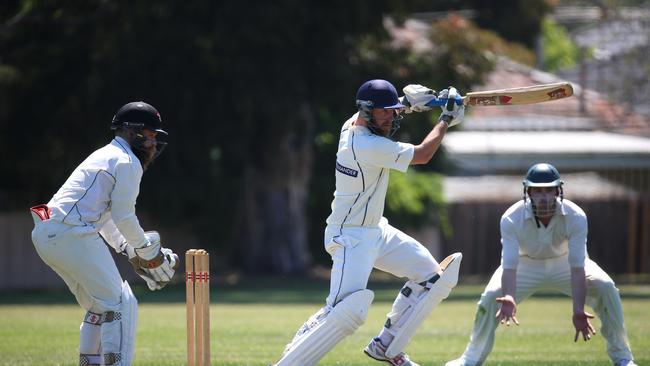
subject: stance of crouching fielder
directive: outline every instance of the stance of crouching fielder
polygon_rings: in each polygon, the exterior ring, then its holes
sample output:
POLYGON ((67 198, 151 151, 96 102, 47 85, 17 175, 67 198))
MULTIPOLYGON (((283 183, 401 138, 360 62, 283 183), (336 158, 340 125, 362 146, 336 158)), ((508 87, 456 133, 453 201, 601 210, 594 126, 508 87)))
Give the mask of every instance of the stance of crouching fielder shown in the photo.
POLYGON ((87 311, 80 328, 79 365, 131 365, 133 355, 137 315, 137 302, 127 282, 122 279, 106 246, 105 241, 119 253, 127 255, 136 272, 145 280, 151 290, 161 289, 173 277, 178 258, 170 249, 162 248, 158 232, 144 232, 135 214, 135 205, 143 172, 164 148, 165 143, 157 141, 157 134, 167 134, 161 127, 161 116, 155 108, 145 102, 133 102, 123 106, 113 118, 111 129, 115 130, 115 137, 110 144, 94 152, 76 168, 64 184, 47 204, 32 207, 31 212, 35 222, 32 239, 38 254, 65 282, 82 308, 87 311))
POLYGON ((277 366, 313 366, 342 339, 356 330, 365 321, 369 307, 373 299, 373 292, 366 289, 368 279, 373 267, 409 279, 396 298, 385 325, 364 351, 372 359, 402 366, 417 366, 403 351, 417 328, 425 318, 450 292, 457 282, 461 253, 453 254, 439 264, 423 245, 394 227, 382 216, 390 168, 405 172, 409 165, 428 163, 439 146, 448 127, 462 122, 464 108, 454 103, 456 92, 454 88, 443 90, 438 97, 433 90, 419 85, 410 85, 404 88, 407 107, 399 99, 395 86, 384 80, 372 80, 362 84, 357 93, 357 113, 344 123, 341 130, 336 163, 336 190, 324 237, 325 250, 332 256, 330 293, 323 308, 307 320, 287 346, 277 366), (399 126, 402 110, 419 112, 429 110, 426 103, 437 97, 452 100, 443 109, 440 120, 420 145, 397 142, 390 139, 399 126))
POLYGON ((607 352, 616 366, 635 366, 627 338, 619 294, 612 279, 593 261, 589 259, 586 251, 587 231, 587 218, 582 209, 574 203, 563 198, 562 182, 556 168, 546 163, 538 163, 529 169, 524 180, 524 198, 507 209, 501 218, 502 256, 501 265, 492 276, 479 301, 473 332, 463 355, 458 359, 448 362, 446 366, 470 366, 483 364, 493 346, 495 331, 498 323, 509 325, 511 321, 518 325, 515 315, 518 304, 539 290, 556 290, 573 297, 573 324, 576 330, 574 340, 577 341, 580 333, 586 342, 595 332, 589 320, 595 317, 583 309, 586 302, 596 311, 602 323, 601 331, 607 342, 607 352))

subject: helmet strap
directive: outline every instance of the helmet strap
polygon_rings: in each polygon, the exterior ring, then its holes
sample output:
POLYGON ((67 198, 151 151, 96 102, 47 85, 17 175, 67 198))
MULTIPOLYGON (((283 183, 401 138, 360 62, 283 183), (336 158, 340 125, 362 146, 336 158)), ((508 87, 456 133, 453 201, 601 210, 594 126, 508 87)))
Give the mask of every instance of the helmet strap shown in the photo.
POLYGON ((370 131, 374 134, 380 136, 390 138, 392 139, 394 135, 401 126, 401 121, 404 117, 396 114, 393 119, 391 123, 391 128, 387 137, 383 130, 377 125, 375 120, 372 114, 373 106, 372 101, 357 100, 356 104, 361 117, 367 121, 367 126, 370 131))
POLYGON ((367 124, 368 129, 374 134, 392 139, 397 131, 401 126, 401 122, 402 116, 395 118, 391 121, 391 128, 388 135, 386 136, 383 131, 375 122, 373 117, 371 117, 367 124))
POLYGON ((383 130, 375 123, 374 118, 370 118, 372 119, 368 120, 367 126, 370 131, 374 134, 380 136, 385 137, 383 130))
POLYGON ((148 140, 142 134, 142 129, 123 127, 121 127, 116 130, 116 136, 119 136, 125 139, 129 144, 133 153, 137 157, 145 171, 164 150, 168 143, 161 141, 156 141, 155 146, 151 146, 148 140))

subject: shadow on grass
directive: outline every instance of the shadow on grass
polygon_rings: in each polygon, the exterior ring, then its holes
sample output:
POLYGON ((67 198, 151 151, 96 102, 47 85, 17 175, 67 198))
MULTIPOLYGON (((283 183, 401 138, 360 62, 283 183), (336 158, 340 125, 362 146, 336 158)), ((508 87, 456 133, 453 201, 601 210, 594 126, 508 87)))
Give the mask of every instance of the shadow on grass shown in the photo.
MULTIPOLYGON (((329 284, 327 280, 290 277, 265 277, 261 278, 242 278, 235 284, 220 280, 213 281, 211 285, 211 303, 273 303, 277 304, 286 303, 310 303, 323 304, 328 293, 329 284)), ((27 290, 3 291, 0 295, 0 304, 72 304, 76 303, 74 298, 66 288, 54 290, 27 290)), ((185 283, 175 283, 169 285, 161 291, 150 292, 145 284, 139 281, 130 283, 140 303, 162 303, 185 302, 185 283)), ((382 281, 376 282, 370 281, 368 288, 375 291, 375 302, 392 302, 403 284, 403 281, 382 281)), ((478 300, 485 285, 461 285, 454 289, 447 301, 464 300, 478 300)), ((650 285, 620 285, 621 294, 623 298, 650 299, 650 285)), ((534 297, 549 298, 564 297, 560 294, 550 293, 539 293, 534 297)))

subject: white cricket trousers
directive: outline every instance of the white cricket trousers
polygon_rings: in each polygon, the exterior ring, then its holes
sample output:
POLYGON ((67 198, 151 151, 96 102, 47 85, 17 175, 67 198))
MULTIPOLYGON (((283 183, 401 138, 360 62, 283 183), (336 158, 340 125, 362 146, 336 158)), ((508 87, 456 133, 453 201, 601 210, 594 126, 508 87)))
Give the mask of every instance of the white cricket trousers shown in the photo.
POLYGON ((109 311, 117 311, 120 305, 122 280, 118 270, 108 249, 101 237, 95 232, 89 232, 88 228, 69 225, 53 220, 37 221, 32 232, 32 238, 35 248, 41 259, 57 273, 64 281, 82 308, 88 311, 99 314, 109 311))
MULTIPOLYGON (((585 264, 585 270, 587 285, 587 294, 586 303, 593 308, 600 319, 602 324, 600 332, 607 342, 607 353, 614 362, 624 359, 633 359, 626 332, 619 293, 612 279, 593 261, 587 258, 585 264)), ((519 304, 535 293, 542 290, 558 291, 571 297, 571 289, 570 268, 567 255, 557 258, 542 260, 537 260, 526 257, 519 257, 519 262, 517 270, 515 301, 519 304)), ((495 315, 499 307, 496 298, 502 296, 501 281, 503 268, 499 267, 492 276, 479 301, 472 334, 463 356, 466 361, 472 364, 482 364, 492 350, 494 343, 495 331, 498 324, 495 315)))
POLYGON ((414 282, 422 282, 430 278, 440 270, 440 266, 427 249, 416 240, 390 225, 383 217, 378 226, 373 228, 361 227, 346 227, 342 229, 338 227, 327 227, 325 231, 325 248, 332 258, 332 266, 330 284, 330 292, 326 301, 328 306, 332 307, 350 294, 366 288, 373 267, 392 274, 398 277, 405 277, 414 282))

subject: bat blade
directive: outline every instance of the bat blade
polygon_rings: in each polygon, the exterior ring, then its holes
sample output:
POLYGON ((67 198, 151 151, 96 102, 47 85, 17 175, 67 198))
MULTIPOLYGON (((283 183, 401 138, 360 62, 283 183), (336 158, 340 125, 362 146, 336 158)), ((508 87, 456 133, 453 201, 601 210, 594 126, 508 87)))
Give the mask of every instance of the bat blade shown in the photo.
POLYGON ((570 83, 566 82, 559 82, 561 83, 545 84, 523 87, 474 92, 469 93, 463 97, 463 104, 473 106, 488 106, 513 105, 534 104, 566 98, 573 95, 573 89, 570 83))
MULTIPOLYGON (((532 104, 552 101, 569 97, 573 95, 573 89, 570 83, 566 82, 559 82, 561 83, 544 84, 522 87, 483 91, 471 92, 461 98, 459 95, 456 99, 456 104, 461 105, 461 103, 465 105, 477 107, 482 106, 502 106, 532 104)), ((447 104, 447 98, 436 98, 427 103, 427 106, 443 106, 447 104)))

